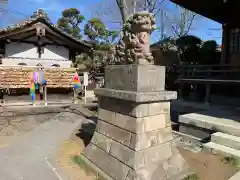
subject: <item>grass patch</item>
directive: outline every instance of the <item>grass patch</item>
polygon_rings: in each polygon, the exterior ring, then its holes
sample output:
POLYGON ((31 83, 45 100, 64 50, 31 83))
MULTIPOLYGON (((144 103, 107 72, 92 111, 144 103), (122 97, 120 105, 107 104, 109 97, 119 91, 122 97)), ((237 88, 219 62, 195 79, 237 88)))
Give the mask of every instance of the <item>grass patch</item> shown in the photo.
POLYGON ((190 175, 189 175, 182 180, 200 180, 199 176, 195 173, 190 175))
POLYGON ((232 156, 226 156, 228 157, 224 157, 222 161, 223 163, 228 164, 232 166, 237 169, 240 169, 240 159, 236 157, 232 156))
POLYGON ((72 160, 72 161, 85 171, 86 174, 88 175, 92 175, 96 176, 96 179, 94 180, 105 180, 102 176, 97 173, 90 167, 89 166, 79 155, 77 155, 73 157, 72 160))

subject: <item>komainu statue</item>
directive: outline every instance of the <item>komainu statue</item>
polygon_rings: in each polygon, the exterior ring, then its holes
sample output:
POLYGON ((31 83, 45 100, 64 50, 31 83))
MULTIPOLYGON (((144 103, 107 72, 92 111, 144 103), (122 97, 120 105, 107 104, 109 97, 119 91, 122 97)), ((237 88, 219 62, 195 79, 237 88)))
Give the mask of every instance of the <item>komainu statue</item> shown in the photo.
POLYGON ((128 21, 125 24, 123 28, 123 37, 113 51, 114 55, 113 58, 115 63, 126 64, 153 64, 154 60, 154 59, 150 51, 150 36, 152 32, 156 29, 155 20, 154 16, 151 13, 144 11, 137 13, 130 17, 128 21))

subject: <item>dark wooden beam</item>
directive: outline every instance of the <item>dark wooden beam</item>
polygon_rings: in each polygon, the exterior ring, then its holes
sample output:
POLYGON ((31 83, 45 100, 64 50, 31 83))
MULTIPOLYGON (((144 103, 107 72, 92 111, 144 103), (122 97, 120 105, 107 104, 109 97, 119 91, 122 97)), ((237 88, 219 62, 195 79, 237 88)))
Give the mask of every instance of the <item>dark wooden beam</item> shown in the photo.
POLYGON ((36 36, 36 34, 31 34, 27 36, 19 39, 20 40, 25 40, 32 37, 36 36))
POLYGON ((225 4, 224 5, 223 0, 210 0, 212 1, 206 0, 171 0, 172 2, 177 4, 183 7, 196 13, 201 15, 218 22, 222 24, 226 22, 228 20, 227 3, 225 4))
POLYGON ((32 44, 36 46, 37 46, 37 42, 36 41, 32 41, 28 40, 29 41, 25 40, 11 39, 10 38, 10 42, 16 42, 23 43, 32 44))
POLYGON ((58 42, 55 40, 53 40, 55 39, 51 37, 47 35, 46 34, 45 38, 57 44, 59 44, 59 42, 58 42))
POLYGON ((38 54, 38 58, 41 58, 41 53, 42 55, 41 48, 42 48, 40 44, 41 37, 39 36, 37 36, 37 46, 38 54))
MULTIPOLYGON (((16 42, 30 44, 35 44, 33 45, 37 46, 37 41, 26 40, 22 40, 10 39, 11 42, 16 42)), ((57 46, 64 46, 65 48, 65 45, 64 44, 60 44, 52 43, 45 42, 41 44, 43 45, 42 46, 50 45, 57 46)))

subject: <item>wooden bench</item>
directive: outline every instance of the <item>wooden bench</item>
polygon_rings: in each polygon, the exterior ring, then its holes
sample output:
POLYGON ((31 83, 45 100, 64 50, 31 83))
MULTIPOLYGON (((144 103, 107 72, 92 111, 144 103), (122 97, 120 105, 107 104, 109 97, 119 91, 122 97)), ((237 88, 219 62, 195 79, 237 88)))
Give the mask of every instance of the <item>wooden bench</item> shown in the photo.
POLYGON ((226 79, 208 79, 192 78, 180 78, 175 82, 180 84, 180 89, 179 96, 182 97, 183 89, 183 85, 186 84, 205 84, 205 93, 206 91, 205 97, 204 99, 205 103, 209 103, 210 99, 211 87, 212 84, 236 84, 240 83, 240 80, 226 79))

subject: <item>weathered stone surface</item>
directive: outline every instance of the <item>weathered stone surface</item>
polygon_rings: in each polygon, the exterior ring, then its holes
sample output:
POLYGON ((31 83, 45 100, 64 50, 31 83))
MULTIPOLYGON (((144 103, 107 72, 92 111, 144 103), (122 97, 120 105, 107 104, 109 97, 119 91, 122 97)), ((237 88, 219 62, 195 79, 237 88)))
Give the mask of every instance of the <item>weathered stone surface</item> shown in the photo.
POLYGON ((166 122, 167 123, 165 114, 159 114, 159 115, 144 117, 143 120, 144 132, 154 131, 160 129, 167 127, 167 126, 166 122))
POLYGON ((164 143, 173 139, 171 127, 168 127, 154 131, 147 132, 145 133, 137 134, 133 134, 131 140, 130 148, 136 150, 136 151, 148 148, 164 143))
POLYGON ((126 164, 131 167, 133 168, 135 159, 135 151, 125 146, 120 143, 114 141, 112 144, 110 151, 110 153, 111 155, 119 160, 125 164, 126 164))
POLYGON ((84 151, 83 155, 114 180, 176 180, 186 174, 188 167, 185 161, 179 153, 173 140, 170 116, 170 100, 177 98, 177 92, 164 91, 165 76, 160 74, 164 72, 156 67, 151 66, 131 65, 125 66, 110 66, 106 68, 105 88, 100 88, 95 91, 99 101, 99 119, 97 125, 96 131, 91 142, 84 151))
POLYGON ((139 65, 134 64, 130 65, 117 65, 107 66, 105 69, 105 87, 111 89, 123 90, 128 91, 137 91, 141 92, 145 91, 159 91, 164 90, 165 86, 165 68, 164 66, 144 65, 139 65))
POLYGON ((156 102, 152 103, 149 103, 148 106, 148 114, 151 115, 155 115, 161 113, 169 113, 170 109, 170 102, 156 102))
POLYGON ((151 116, 164 113, 170 113, 170 102, 162 101, 163 102, 137 103, 132 101, 128 101, 119 99, 111 98, 105 96, 101 96, 100 98, 99 96, 99 108, 122 114, 134 117, 140 117, 151 116))
POLYGON ((97 131, 107 136, 112 139, 125 145, 128 146, 130 145, 131 134, 130 132, 120 128, 107 123, 99 120, 97 126, 97 131))
POLYGON ((111 111, 100 108, 98 108, 98 118, 109 123, 114 124, 115 119, 116 115, 116 113, 111 111))
POLYGON ((115 125, 122 128, 132 132, 135 133, 142 133, 146 132, 153 131, 169 126, 169 120, 166 114, 159 114, 154 116, 142 117, 138 118, 125 115, 124 115, 117 113, 116 115, 116 119, 114 125, 115 125))
POLYGON ((116 118, 115 125, 127 130, 128 130, 134 133, 139 133, 144 131, 142 121, 143 123, 143 118, 137 118, 126 115, 120 114, 121 113, 116 113, 116 118))
POLYGON ((102 178, 104 180, 113 180, 113 178, 112 178, 101 169, 98 167, 92 162, 88 159, 82 155, 80 157, 82 161, 84 161, 87 166, 87 168, 91 169, 95 174, 99 174, 97 175, 102 178))
POLYGON ((165 173, 166 171, 167 179, 170 180, 181 180, 186 174, 189 170, 189 167, 187 163, 183 158, 180 153, 177 153, 166 161, 163 162, 163 166, 165 173))
POLYGON ((85 157, 88 159, 89 159, 98 167, 107 174, 114 179, 119 180, 125 180, 125 179, 130 168, 118 160, 96 146, 92 144, 90 144, 84 149, 83 156, 85 157))
POLYGON ((104 135, 99 133, 95 131, 93 137, 91 141, 92 143, 100 148, 105 151, 109 153, 111 145, 112 145, 112 142, 113 140, 104 135))
POLYGON ((113 98, 127 100, 127 101, 142 102, 142 103, 147 102, 166 101, 177 99, 177 92, 173 91, 163 91, 145 92, 138 92, 128 91, 118 90, 103 88, 99 88, 95 90, 95 94, 98 96, 105 96, 113 98))
POLYGON ((111 147, 110 154, 114 157, 118 159, 122 162, 126 164, 131 167, 131 168, 136 170, 140 168, 145 168, 143 167, 150 165, 148 164, 155 163, 161 161, 167 160, 173 155, 172 150, 171 143, 169 142, 146 149, 139 151, 135 152, 137 151, 132 150, 125 146, 119 143, 115 142, 113 142, 111 147))
POLYGON ((152 163, 154 164, 150 164, 150 165, 143 168, 137 169, 138 170, 133 170, 131 169, 128 174, 126 178, 126 180, 166 180, 166 176, 165 172, 161 163, 152 163))

